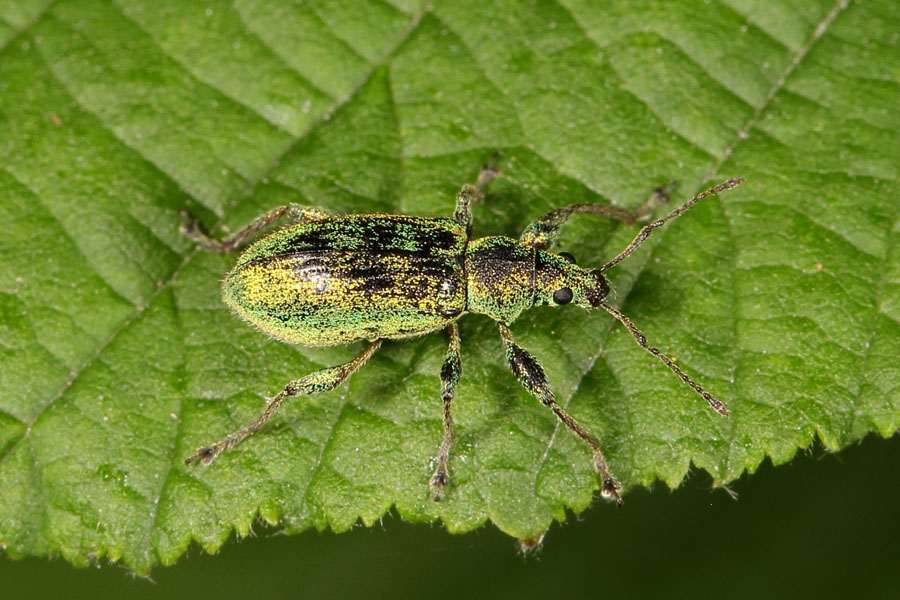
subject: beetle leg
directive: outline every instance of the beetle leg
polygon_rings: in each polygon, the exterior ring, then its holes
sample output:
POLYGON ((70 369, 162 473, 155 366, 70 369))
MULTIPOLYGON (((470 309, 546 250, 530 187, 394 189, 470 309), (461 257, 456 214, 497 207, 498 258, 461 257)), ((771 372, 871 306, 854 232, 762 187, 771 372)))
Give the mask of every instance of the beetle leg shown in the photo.
POLYGON ((178 211, 184 222, 180 228, 180 232, 209 251, 226 253, 234 251, 240 244, 261 230, 271 225, 281 218, 286 216, 294 223, 326 219, 334 214, 325 209, 305 206, 296 203, 276 208, 258 217, 242 229, 228 236, 221 241, 211 237, 202 231, 198 221, 183 211, 178 211))
POLYGON ((449 326, 450 342, 440 374, 442 387, 441 392, 443 403, 443 439, 437 459, 437 467, 430 482, 435 492, 435 501, 440 501, 443 488, 449 485, 449 479, 447 466, 450 448, 455 438, 454 426, 451 414, 451 402, 454 396, 456 387, 459 381, 461 372, 460 339, 457 322, 452 322, 449 326))
POLYGON ((594 203, 576 204, 554 210, 531 223, 521 235, 520 240, 536 248, 545 250, 551 248, 558 240, 562 226, 566 223, 571 215, 575 213, 588 213, 620 220, 630 226, 649 215, 656 207, 669 201, 668 193, 676 183, 672 181, 664 187, 657 187, 644 205, 635 211, 630 211, 620 208, 604 204, 594 203))
POLYGON ((548 384, 542 367, 534 356, 515 342, 507 325, 496 322, 505 346, 507 358, 511 369, 518 380, 528 391, 553 411, 569 430, 576 434, 592 448, 593 458, 593 465, 602 480, 601 495, 615 501, 617 505, 623 504, 618 494, 622 487, 609 472, 607 463, 601 451, 599 440, 589 432, 560 406, 556 403, 554 395, 548 384))
POLYGON ((471 203, 480 201, 483 198, 486 185, 492 180, 499 175, 499 170, 496 168, 495 163, 500 154, 495 153, 486 165, 484 165, 474 185, 468 184, 464 186, 457 195, 456 200, 456 207, 453 218, 458 223, 466 227, 467 232, 470 231, 472 222, 471 203))
POLYGON ((333 390, 343 382, 368 361, 381 344, 381 340, 375 340, 362 353, 352 360, 344 364, 319 370, 291 382, 276 396, 270 400, 259 416, 246 426, 210 446, 199 448, 195 454, 184 461, 186 465, 199 460, 203 465, 209 465, 224 451, 233 447, 263 427, 288 397, 316 394, 333 390))

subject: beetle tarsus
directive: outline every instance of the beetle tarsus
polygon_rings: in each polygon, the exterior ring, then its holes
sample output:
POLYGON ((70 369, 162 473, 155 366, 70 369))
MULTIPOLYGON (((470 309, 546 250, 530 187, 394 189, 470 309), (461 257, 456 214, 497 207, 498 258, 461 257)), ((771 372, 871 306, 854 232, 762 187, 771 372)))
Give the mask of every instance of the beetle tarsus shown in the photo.
POLYGON ((476 181, 475 187, 478 193, 477 198, 479 201, 483 196, 484 189, 488 183, 494 179, 500 174, 500 170, 496 165, 500 157, 500 153, 496 151, 482 168, 476 181))
POLYGON ((217 452, 215 447, 200 447, 194 455, 184 460, 184 464, 189 465, 194 462, 199 461, 202 465, 207 466, 213 462, 220 452, 217 452))
POLYGON ((603 478, 603 485, 601 491, 601 495, 606 498, 615 502, 618 508, 622 506, 623 502, 618 493, 623 488, 617 481, 610 477, 603 478))
POLYGON ((445 488, 449 486, 450 482, 450 479, 446 471, 446 464, 441 464, 435 472, 430 481, 430 485, 434 492, 434 502, 440 502, 442 498, 442 494, 445 488))
POLYGON ((178 214, 182 219, 182 223, 179 227, 179 232, 182 234, 195 241, 197 237, 207 237, 200 228, 199 221, 191 216, 190 214, 183 210, 179 210, 178 214))
POLYGON ((221 253, 224 252, 229 252, 233 250, 224 243, 206 234, 200 226, 200 222, 185 211, 181 210, 177 212, 183 221, 178 231, 195 243, 200 245, 208 251, 221 253))
POLYGON ((633 225, 635 221, 642 220, 648 218, 657 207, 667 204, 671 201, 670 193, 674 190, 677 185, 677 180, 671 180, 664 186, 657 186, 654 190, 643 206, 634 212, 634 218, 629 225, 633 225))

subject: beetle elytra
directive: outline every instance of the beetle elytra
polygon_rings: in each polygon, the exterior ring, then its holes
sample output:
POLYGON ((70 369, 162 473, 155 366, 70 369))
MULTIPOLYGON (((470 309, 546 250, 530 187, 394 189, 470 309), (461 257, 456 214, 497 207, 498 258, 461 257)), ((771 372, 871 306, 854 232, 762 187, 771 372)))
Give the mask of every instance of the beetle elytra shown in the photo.
POLYGON ((526 390, 552 410, 565 426, 590 446, 603 496, 620 504, 621 485, 614 478, 601 451, 600 441, 557 404, 539 360, 516 342, 508 326, 525 310, 536 306, 573 304, 588 310, 601 307, 624 325, 640 346, 658 358, 721 415, 729 414, 721 402, 702 388, 655 347, 651 346, 632 320, 605 302, 610 289, 604 273, 627 257, 658 228, 684 213, 703 198, 738 186, 742 179, 730 179, 693 197, 665 217, 645 225, 629 245, 599 269, 579 268, 570 254, 550 252, 567 220, 573 213, 588 213, 618 219, 630 224, 649 216, 654 207, 668 198, 660 189, 643 208, 633 212, 598 203, 578 204, 554 210, 531 223, 518 239, 500 236, 471 239, 471 204, 484 195, 485 185, 500 173, 490 164, 483 168, 475 184, 461 188, 452 219, 383 214, 336 215, 326 210, 293 204, 272 210, 221 241, 208 237, 187 214, 181 231, 208 250, 227 253, 285 216, 294 222, 256 241, 243 251, 221 285, 224 301, 240 316, 277 340, 311 346, 330 346, 364 339, 370 342, 363 352, 347 363, 319 370, 287 384, 250 424, 194 454, 184 462, 210 464, 220 454, 262 428, 287 398, 333 390, 371 358, 384 340, 404 338, 448 328, 450 341, 440 373, 443 408, 443 435, 430 483, 437 501, 449 484, 448 461, 455 435, 450 406, 461 374, 460 339, 457 321, 465 312, 485 314, 496 321, 511 371, 526 390))

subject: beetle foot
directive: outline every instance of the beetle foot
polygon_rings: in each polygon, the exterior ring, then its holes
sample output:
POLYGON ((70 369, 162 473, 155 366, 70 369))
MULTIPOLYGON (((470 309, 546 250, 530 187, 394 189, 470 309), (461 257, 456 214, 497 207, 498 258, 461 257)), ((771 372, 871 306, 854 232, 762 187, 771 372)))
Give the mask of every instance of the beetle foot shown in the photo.
POLYGON ((500 171, 496 164, 500 156, 500 152, 494 153, 486 164, 482 168, 479 174, 475 185, 476 193, 476 198, 480 200, 483 196, 486 185, 500 174, 500 171))
POLYGON ((184 461, 185 465, 189 465, 194 462, 199 461, 202 465, 206 466, 213 462, 217 456, 221 453, 221 449, 214 446, 212 447, 200 447, 195 454, 184 461))
POLYGON ((212 252, 230 252, 235 249, 235 245, 227 242, 224 243, 211 237, 205 233, 201 227, 200 222, 185 211, 181 210, 177 212, 184 222, 179 227, 179 232, 195 243, 199 244, 205 249, 212 252))
POLYGON ((622 488, 621 484, 611 477, 605 477, 603 480, 603 485, 601 491, 601 495, 605 498, 614 501, 618 507, 623 506, 623 502, 618 493, 622 488))
POLYGON ((671 180, 664 186, 657 186, 653 192, 642 207, 630 214, 624 221, 628 226, 632 226, 637 222, 647 219, 651 216, 654 209, 662 205, 670 202, 670 198, 669 193, 677 186, 677 181, 671 180))
POLYGON ((179 210, 178 213, 183 222, 179 228, 179 232, 188 237, 193 239, 197 235, 204 235, 199 226, 199 221, 191 216, 190 214, 183 210, 179 210))
POLYGON ((669 193, 673 191, 677 185, 677 180, 671 180, 664 186, 658 186, 654 188, 653 192, 646 202, 645 206, 638 212, 642 213, 645 216, 649 216, 652 211, 657 207, 669 203, 671 200, 669 193))
POLYGON ((673 191, 677 185, 677 180, 671 180, 664 186, 659 186, 655 188, 651 198, 656 204, 656 206, 670 202, 670 198, 669 193, 673 191))
POLYGON ((435 493, 434 502, 440 502, 442 497, 442 492, 450 483, 450 479, 444 467, 439 467, 435 472, 431 479, 430 484, 435 493))

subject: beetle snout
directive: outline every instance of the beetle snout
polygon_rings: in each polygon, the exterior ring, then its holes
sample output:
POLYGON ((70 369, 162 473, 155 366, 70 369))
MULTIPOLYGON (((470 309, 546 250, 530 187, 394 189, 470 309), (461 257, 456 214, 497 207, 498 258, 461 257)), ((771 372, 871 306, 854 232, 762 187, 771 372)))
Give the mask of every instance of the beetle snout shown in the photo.
POLYGON ((609 285, 605 277, 600 270, 594 270, 590 272, 594 279, 594 286, 588 291, 587 296, 588 300, 592 307, 599 307, 610 291, 609 285))

